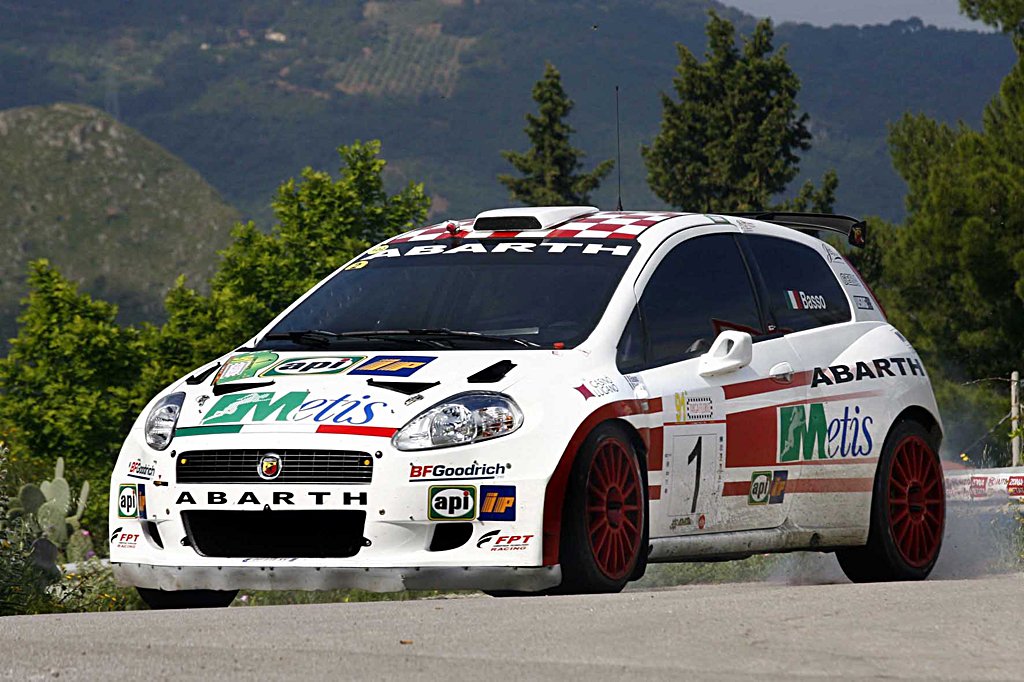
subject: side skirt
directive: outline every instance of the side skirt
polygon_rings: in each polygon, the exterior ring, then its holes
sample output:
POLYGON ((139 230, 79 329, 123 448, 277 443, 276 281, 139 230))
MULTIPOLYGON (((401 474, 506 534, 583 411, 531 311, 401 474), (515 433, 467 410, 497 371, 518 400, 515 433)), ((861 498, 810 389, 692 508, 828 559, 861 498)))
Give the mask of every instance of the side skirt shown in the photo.
POLYGON ((831 551, 838 547, 864 545, 867 539, 865 529, 860 527, 844 528, 811 529, 785 525, 771 529, 767 529, 656 538, 650 540, 649 562, 709 561, 738 559, 761 553, 797 551, 831 551))

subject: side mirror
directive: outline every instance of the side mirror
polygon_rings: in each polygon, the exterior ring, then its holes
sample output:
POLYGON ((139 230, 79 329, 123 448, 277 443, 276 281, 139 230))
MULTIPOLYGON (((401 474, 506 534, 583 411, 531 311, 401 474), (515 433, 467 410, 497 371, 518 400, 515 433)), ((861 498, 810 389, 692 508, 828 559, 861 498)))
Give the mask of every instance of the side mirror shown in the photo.
POLYGON ((752 359, 752 339, 749 333, 730 330, 723 332, 716 338, 709 351, 700 357, 698 368, 698 374, 703 377, 717 376, 738 370, 749 365, 752 359))

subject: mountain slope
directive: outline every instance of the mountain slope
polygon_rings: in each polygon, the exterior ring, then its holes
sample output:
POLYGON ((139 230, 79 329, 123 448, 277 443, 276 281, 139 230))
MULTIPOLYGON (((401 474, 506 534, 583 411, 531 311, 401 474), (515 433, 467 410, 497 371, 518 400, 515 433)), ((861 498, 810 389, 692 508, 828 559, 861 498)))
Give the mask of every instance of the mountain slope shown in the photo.
POLYGON ((230 228, 239 215, 192 169, 158 145, 99 111, 83 105, 58 104, 47 107, 32 107, 0 111, 0 233, 6 256, 0 263, 0 345, 15 333, 14 316, 26 291, 24 282, 28 260, 44 256, 59 266, 65 275, 82 282, 85 290, 119 304, 124 321, 159 319, 163 295, 179 274, 185 274, 193 284, 201 284, 213 271, 217 249, 226 245, 230 228))
MULTIPOLYGON (((595 161, 615 155, 613 86, 622 86, 623 182, 627 206, 658 206, 647 188, 639 148, 656 134, 660 118, 659 92, 671 89, 678 41, 702 53, 706 9, 714 6, 749 32, 754 18, 710 1, 684 0, 354 0, 281 3, 271 0, 126 4, 117 0, 70 4, 52 0, 6 0, 9 20, 0 23, 0 107, 68 99, 104 106, 194 166, 237 207, 263 219, 276 184, 308 165, 333 168, 335 146, 359 138, 382 137, 391 181, 425 180, 439 214, 464 215, 508 201, 495 176, 509 170, 499 150, 524 148, 523 115, 533 107, 529 90, 549 59, 562 71, 567 92, 578 102, 571 121, 579 131, 576 141, 595 161)), ((862 28, 784 24, 777 28, 777 44, 789 43, 789 59, 803 82, 800 103, 811 115, 815 147, 805 157, 800 182, 834 166, 840 174, 839 210, 901 218, 904 186, 891 168, 885 141, 886 126, 905 110, 922 111, 945 121, 977 123, 981 110, 1015 60, 1005 36, 935 29, 910 21, 862 28)), ((594 199, 604 206, 614 205, 613 182, 608 182, 594 199)))

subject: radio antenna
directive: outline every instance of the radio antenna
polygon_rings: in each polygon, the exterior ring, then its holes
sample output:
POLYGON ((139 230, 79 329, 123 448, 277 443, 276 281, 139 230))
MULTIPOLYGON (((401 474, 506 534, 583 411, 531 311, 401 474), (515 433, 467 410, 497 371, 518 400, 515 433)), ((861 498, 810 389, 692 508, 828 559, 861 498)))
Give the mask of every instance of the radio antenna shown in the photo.
POLYGON ((617 161, 616 161, 618 185, 617 198, 617 211, 623 211, 622 200, 621 177, 621 155, 620 132, 619 105, 619 86, 615 85, 615 90, 616 133, 617 161))

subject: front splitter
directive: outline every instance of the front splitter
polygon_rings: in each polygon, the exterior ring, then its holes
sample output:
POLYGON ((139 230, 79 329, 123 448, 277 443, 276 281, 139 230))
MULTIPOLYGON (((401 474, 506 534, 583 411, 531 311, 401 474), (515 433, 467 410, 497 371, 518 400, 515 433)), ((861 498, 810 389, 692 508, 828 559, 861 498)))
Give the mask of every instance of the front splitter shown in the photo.
POLYGON ((499 566, 378 568, 279 566, 173 566, 127 563, 111 563, 114 575, 123 585, 171 591, 195 589, 229 590, 242 589, 269 590, 308 590, 359 589, 375 592, 393 592, 407 590, 451 589, 508 590, 535 592, 560 585, 562 578, 560 566, 530 567, 509 567, 499 566))

